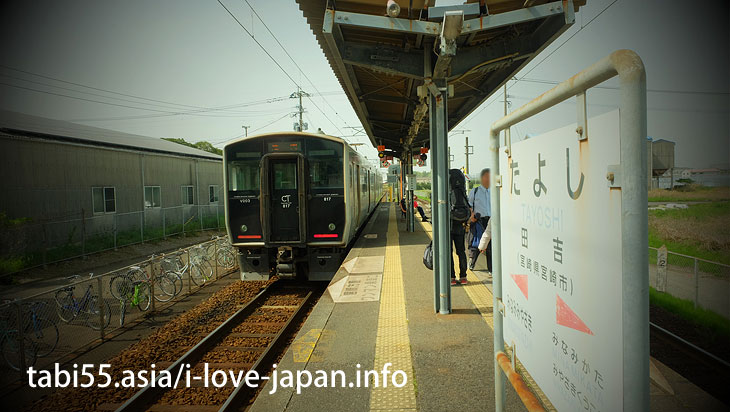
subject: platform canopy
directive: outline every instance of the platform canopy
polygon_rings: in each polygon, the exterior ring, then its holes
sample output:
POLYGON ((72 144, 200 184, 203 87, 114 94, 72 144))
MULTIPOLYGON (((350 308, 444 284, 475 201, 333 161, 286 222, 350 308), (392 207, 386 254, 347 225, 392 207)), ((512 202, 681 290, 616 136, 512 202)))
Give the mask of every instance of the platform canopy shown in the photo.
POLYGON ((447 82, 453 93, 449 95, 446 121, 450 131, 574 22, 574 13, 586 0, 561 1, 529 0, 471 0, 460 6, 434 6, 434 0, 395 0, 401 10, 392 10, 391 15, 386 14, 387 0, 296 0, 349 99, 373 145, 383 145, 400 158, 408 147, 415 149, 429 146, 428 107, 427 92, 418 88, 437 79, 447 82), (449 16, 448 28, 444 21, 444 16, 449 16))

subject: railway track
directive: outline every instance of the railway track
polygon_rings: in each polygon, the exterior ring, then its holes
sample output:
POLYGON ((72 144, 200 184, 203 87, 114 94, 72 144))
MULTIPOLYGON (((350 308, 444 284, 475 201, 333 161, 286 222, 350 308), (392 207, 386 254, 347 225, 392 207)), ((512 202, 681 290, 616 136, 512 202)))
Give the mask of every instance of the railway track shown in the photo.
POLYGON ((687 379, 726 404, 730 405, 730 395, 727 390, 727 383, 730 379, 730 363, 723 359, 703 349, 662 327, 650 321, 650 336, 652 356, 680 374, 687 379))
MULTIPOLYGON (((228 374, 233 371, 237 376, 241 370, 243 377, 249 371, 256 371, 259 376, 264 376, 285 348, 314 300, 319 295, 317 287, 275 282, 262 291, 211 332, 206 335, 174 362, 160 362, 155 365, 158 370, 167 369, 173 378, 181 374, 184 378, 175 389, 161 383, 162 375, 157 376, 155 385, 147 385, 122 404, 101 404, 98 410, 135 411, 141 410, 156 411, 186 410, 195 411, 230 411, 244 409, 257 390, 242 384, 235 387, 229 376, 225 386, 217 388, 212 385, 205 387, 203 380, 191 379, 189 385, 184 379, 188 369, 191 376, 203 376, 206 363, 210 370, 223 370, 228 374)), ((259 381, 261 387, 266 381, 259 381)))

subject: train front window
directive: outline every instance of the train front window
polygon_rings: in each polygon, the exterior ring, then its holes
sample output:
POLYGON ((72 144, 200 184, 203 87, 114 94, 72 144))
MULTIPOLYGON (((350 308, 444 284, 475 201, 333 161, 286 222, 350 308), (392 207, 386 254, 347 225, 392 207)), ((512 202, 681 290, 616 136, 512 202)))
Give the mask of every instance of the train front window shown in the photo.
POLYGON ((311 187, 316 188, 343 188, 342 160, 339 157, 319 159, 315 158, 310 158, 309 163, 310 177, 311 187))
POLYGON ((257 158, 256 160, 237 160, 229 162, 228 169, 228 177, 229 175, 228 188, 229 191, 259 191, 260 180, 259 178, 260 162, 257 158))
POLYGON ((296 180, 296 170, 297 164, 293 161, 289 162, 279 162, 273 163, 274 185, 274 189, 297 189, 296 180))

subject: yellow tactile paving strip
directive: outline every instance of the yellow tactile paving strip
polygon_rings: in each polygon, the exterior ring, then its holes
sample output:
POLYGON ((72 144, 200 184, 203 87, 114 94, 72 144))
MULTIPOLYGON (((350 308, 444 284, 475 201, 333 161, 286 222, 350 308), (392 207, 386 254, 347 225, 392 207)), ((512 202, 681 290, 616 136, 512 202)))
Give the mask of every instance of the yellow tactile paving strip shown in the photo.
POLYGON ((373 388, 370 395, 370 410, 385 411, 417 411, 413 369, 406 313, 405 300, 398 231, 395 209, 390 207, 385 257, 375 349, 374 370, 382 370, 384 363, 392 363, 389 371, 401 370, 406 373, 408 380, 406 385, 400 388, 393 386, 389 379, 387 387, 381 387, 373 388))
MULTIPOLYGON (((491 292, 476 275, 473 271, 468 269, 467 272, 467 276, 468 284, 463 288, 472 302, 479 311, 485 321, 492 330, 493 328, 493 296, 491 292)), ((432 227, 430 223, 426 222, 421 222, 422 227, 431 239, 433 239, 432 227)), ((453 254, 453 259, 458 260, 456 254, 453 254)))

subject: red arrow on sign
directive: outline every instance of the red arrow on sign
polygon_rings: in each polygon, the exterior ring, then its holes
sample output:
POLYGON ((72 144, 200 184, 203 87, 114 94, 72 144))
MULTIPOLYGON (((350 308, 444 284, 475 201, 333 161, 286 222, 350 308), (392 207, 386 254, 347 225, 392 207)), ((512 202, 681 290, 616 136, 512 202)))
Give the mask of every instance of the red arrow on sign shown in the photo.
POLYGON ((522 292, 526 299, 528 299, 528 276, 526 275, 512 274, 511 276, 514 281, 518 287, 522 292))
POLYGON ((555 295, 557 299, 556 304, 556 320, 557 324, 580 331, 590 335, 595 335, 570 307, 561 299, 559 295, 555 295))

